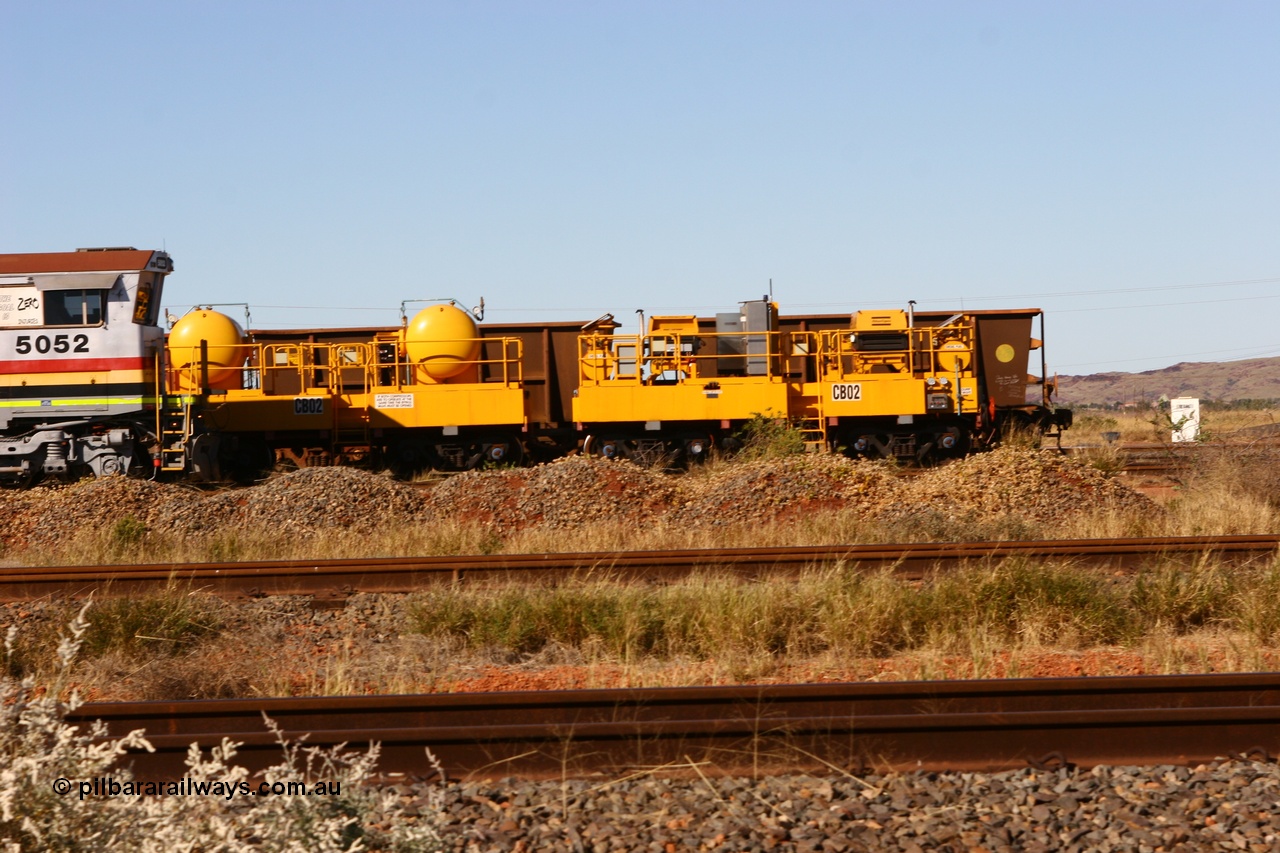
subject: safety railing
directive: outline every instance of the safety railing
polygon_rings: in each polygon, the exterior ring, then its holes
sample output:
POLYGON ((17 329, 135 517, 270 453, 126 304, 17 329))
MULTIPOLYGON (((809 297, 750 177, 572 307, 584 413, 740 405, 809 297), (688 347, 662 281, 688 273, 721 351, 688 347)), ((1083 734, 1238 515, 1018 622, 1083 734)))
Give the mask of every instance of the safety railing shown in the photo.
MULTIPOLYGON (((167 385, 172 393, 197 393, 237 389, 257 390, 265 396, 290 395, 301 393, 367 393, 374 388, 395 389, 438 383, 475 382, 517 385, 523 382, 523 350, 518 337, 479 339, 478 355, 472 358, 445 355, 446 368, 428 358, 415 363, 403 357, 398 341, 320 343, 312 342, 256 343, 214 348, 210 361, 210 347, 181 348, 170 351, 167 385)), ((450 344, 473 344, 477 341, 432 341, 447 350, 450 344)))
MULTIPOLYGON (((404 350, 410 350, 416 346, 425 346, 434 352, 416 361, 401 356, 402 350, 394 346, 391 359, 380 353, 371 368, 378 374, 371 379, 372 386, 383 388, 445 383, 472 383, 517 386, 523 383, 523 343, 518 337, 494 337, 490 338, 420 341, 405 339, 404 350), (475 356, 465 355, 470 350, 476 350, 475 356)), ((375 344, 380 348, 387 346, 386 341, 375 344)))
POLYGON ((641 385, 677 384, 688 380, 743 376, 774 378, 783 375, 782 357, 788 333, 777 332, 735 333, 686 334, 670 333, 640 335, 584 334, 578 338, 579 373, 581 384, 627 383, 641 385))
POLYGON ((976 361, 974 352, 975 332, 973 325, 967 323, 936 327, 917 327, 894 332, 856 333, 849 330, 827 330, 819 333, 817 344, 819 378, 823 381, 842 381, 867 374, 888 373, 923 376, 933 375, 948 376, 973 373, 976 361))

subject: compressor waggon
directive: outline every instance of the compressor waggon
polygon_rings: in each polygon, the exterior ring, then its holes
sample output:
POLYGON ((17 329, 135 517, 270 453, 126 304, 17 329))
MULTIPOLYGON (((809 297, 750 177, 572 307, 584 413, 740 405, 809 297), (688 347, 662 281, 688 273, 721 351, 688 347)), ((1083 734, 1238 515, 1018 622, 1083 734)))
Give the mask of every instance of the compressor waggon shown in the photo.
POLYGON ((1052 407, 1053 384, 1042 361, 1040 376, 1027 373, 1032 352, 1042 347, 1031 331, 1041 312, 1035 309, 948 314, 893 310, 858 311, 851 317, 783 317, 768 298, 741 303, 739 312, 708 318, 688 316, 651 316, 643 336, 618 334, 611 316, 594 322, 580 340, 581 381, 573 404, 586 451, 609 457, 631 456, 699 459, 713 446, 730 447, 738 431, 755 416, 777 417, 797 426, 809 444, 858 456, 928 462, 991 446, 1011 428, 1054 434, 1070 425, 1070 411, 1052 407))

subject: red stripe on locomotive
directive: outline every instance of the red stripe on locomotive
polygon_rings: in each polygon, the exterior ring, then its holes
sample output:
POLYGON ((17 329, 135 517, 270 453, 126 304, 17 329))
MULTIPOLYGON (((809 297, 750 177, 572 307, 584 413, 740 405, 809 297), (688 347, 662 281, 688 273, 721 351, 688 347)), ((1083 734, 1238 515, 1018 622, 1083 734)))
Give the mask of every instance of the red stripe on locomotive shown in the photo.
POLYGON ((119 370, 144 370, 153 363, 150 359, 132 357, 128 358, 49 359, 13 360, 0 361, 0 374, 14 374, 88 372, 97 372, 119 370))

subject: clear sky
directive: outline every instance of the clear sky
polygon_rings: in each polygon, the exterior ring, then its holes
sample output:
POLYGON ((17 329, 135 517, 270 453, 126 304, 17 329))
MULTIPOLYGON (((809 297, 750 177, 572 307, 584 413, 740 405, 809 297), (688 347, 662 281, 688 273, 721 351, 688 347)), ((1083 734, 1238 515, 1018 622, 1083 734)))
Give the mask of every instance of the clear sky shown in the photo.
POLYGON ((113 245, 168 249, 176 261, 164 302, 176 314, 195 304, 250 302, 255 326, 393 325, 404 299, 453 297, 471 306, 483 295, 493 321, 590 320, 609 310, 631 328, 635 311, 715 313, 772 289, 785 314, 917 304, 921 310, 1044 307, 1050 369, 1065 374, 1146 370, 1175 363, 1280 355, 1280 2, 690 2, 86 2, 0 0, 0 121, 0 252, 36 252, 113 245))

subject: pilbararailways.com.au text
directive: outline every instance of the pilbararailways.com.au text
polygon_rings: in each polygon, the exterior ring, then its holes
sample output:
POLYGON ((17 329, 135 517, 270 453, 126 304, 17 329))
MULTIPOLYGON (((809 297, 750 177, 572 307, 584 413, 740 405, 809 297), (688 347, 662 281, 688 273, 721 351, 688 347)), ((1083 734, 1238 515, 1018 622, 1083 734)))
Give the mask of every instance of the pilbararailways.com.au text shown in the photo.
POLYGON ((63 777, 53 781, 53 791, 62 797, 77 791, 80 800, 93 797, 190 796, 219 796, 229 801, 238 796, 341 796, 342 781, 336 780, 309 783, 294 781, 262 782, 256 785, 245 781, 235 782, 196 780, 188 778, 167 782, 118 781, 109 776, 74 782, 63 777))

